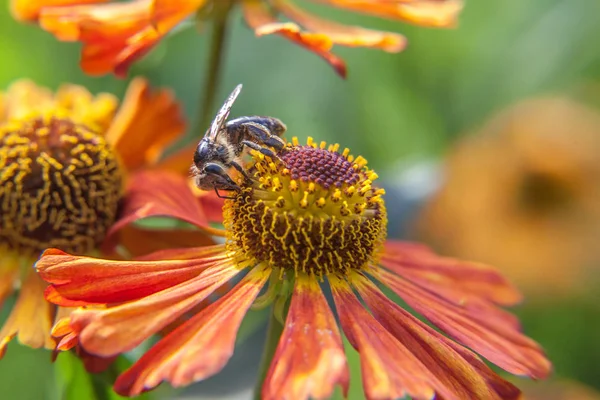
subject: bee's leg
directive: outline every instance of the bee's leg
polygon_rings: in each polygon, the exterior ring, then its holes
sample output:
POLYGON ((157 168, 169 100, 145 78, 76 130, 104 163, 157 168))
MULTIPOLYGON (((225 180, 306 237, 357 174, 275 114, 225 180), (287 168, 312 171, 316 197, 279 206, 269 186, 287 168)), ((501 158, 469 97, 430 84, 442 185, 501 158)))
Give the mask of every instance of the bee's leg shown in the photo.
POLYGON ((228 133, 234 137, 239 135, 240 137, 249 136, 258 142, 274 148, 280 150, 284 148, 286 143, 280 136, 285 132, 286 128, 285 124, 276 118, 255 116, 253 117, 242 117, 229 121, 226 126, 228 133))
POLYGON ((275 159, 283 163, 283 159, 282 161, 277 154, 270 149, 263 147, 256 143, 248 140, 244 140, 240 143, 253 149, 258 151, 266 156, 270 157, 271 159, 275 159))
POLYGON ((237 190, 237 191, 241 190, 239 186, 234 182, 221 165, 213 163, 209 163, 204 167, 204 171, 209 174, 219 177, 220 182, 218 183, 222 186, 221 189, 230 190, 237 190))
POLYGON ((242 174, 247 181, 252 181, 252 177, 250 177, 247 173, 237 162, 233 161, 232 160, 229 164, 242 174))
POLYGON ((233 196, 224 196, 220 195, 220 194, 217 188, 214 188, 214 190, 217 196, 218 197, 222 199, 235 199, 235 197, 233 196))

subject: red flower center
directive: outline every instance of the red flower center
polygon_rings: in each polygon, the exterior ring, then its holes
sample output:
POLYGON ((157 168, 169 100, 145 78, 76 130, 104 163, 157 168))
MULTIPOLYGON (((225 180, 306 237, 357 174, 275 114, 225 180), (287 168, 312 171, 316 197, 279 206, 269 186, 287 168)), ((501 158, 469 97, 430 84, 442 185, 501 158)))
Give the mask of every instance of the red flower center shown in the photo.
POLYGON ((0 129, 0 206, 2 211, 0 215, 0 242, 20 252, 35 253, 49 247, 57 247, 65 251, 83 253, 95 248, 103 239, 107 230, 115 220, 119 201, 121 196, 123 175, 116 155, 104 138, 85 126, 77 124, 68 119, 53 116, 31 118, 15 123, 10 123, 0 129))

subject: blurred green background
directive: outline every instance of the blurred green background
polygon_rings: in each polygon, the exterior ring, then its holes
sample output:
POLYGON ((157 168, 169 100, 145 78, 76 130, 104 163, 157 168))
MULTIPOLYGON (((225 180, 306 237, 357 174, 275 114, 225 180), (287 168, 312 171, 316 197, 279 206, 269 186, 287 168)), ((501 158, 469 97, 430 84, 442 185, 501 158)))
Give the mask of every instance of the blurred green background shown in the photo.
MULTIPOLYGON (((400 32, 409 38, 409 48, 401 54, 390 54, 368 49, 335 49, 347 62, 349 70, 348 80, 342 80, 318 57, 277 37, 256 38, 243 22, 238 9, 235 13, 218 100, 223 99, 237 83, 244 83, 244 89, 231 115, 267 114, 279 117, 288 124, 289 134, 340 143, 365 157, 391 187, 400 173, 421 160, 440 159, 461 135, 471 131, 503 108, 521 99, 542 94, 565 94, 596 107, 600 104, 600 3, 596 0, 509 0, 499 1, 467 0, 458 28, 451 30, 427 29, 318 7, 319 14, 367 27, 400 32)), ((554 363, 557 376, 571 378, 600 389, 600 343, 597 338, 600 327, 600 302, 598 296, 573 294, 570 298, 527 302, 516 309, 528 334, 541 343, 554 363)), ((128 82, 109 76, 95 78, 84 75, 78 67, 79 45, 59 42, 38 28, 13 22, 5 6, 0 8, 0 89, 18 78, 29 78, 55 89, 62 81, 86 85, 92 92, 107 91, 121 96, 128 82)), ((209 37, 189 28, 178 31, 132 68, 130 76, 145 75, 154 85, 171 87, 183 104, 190 124, 187 140, 197 140, 204 128, 196 128, 209 37)), ((6 358, 0 362, 0 386, 2 399, 57 399, 56 378, 47 353, 30 351, 12 343, 6 358)), ((239 382, 250 382, 257 356, 251 346, 242 346, 227 370, 229 383, 233 374, 251 374, 250 378, 239 382)), ((188 392, 190 397, 205 392, 205 398, 217 398, 218 390, 208 382, 188 392)), ((358 380, 353 379, 350 398, 361 398, 358 380)), ((261 335, 259 331, 247 335, 260 343, 261 335)), ((352 370, 358 372, 357 358, 352 357, 352 370)))

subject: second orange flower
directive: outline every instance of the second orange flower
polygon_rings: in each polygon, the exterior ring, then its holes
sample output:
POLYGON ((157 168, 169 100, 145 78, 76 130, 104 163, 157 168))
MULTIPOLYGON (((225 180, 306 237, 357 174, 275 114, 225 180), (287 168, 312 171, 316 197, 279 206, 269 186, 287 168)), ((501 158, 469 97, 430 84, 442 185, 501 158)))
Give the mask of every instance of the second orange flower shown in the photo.
MULTIPOLYGON (((82 70, 93 75, 100 75, 112 72, 119 76, 125 76, 130 65, 149 51, 177 25, 196 14, 198 18, 228 12, 236 5, 242 6, 245 21, 257 36, 276 34, 304 47, 324 58, 342 76, 347 75, 344 61, 331 52, 334 45, 377 48, 392 53, 402 51, 406 45, 406 38, 400 34, 367 29, 356 26, 349 26, 315 16, 298 7, 290 0, 133 0, 126 2, 99 0, 11 0, 11 11, 17 20, 37 22, 44 29, 50 32, 62 41, 79 41, 83 43, 81 62, 82 70)), ((451 27, 455 25, 457 17, 462 8, 462 0, 312 0, 316 3, 429 27, 451 27)))

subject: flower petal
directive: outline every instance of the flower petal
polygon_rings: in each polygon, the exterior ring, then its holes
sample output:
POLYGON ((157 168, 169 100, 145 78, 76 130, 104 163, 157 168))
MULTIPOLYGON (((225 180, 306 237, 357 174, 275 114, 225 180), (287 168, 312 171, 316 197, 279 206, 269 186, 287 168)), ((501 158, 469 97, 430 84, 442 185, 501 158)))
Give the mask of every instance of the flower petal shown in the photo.
POLYGON ((16 283, 18 282, 20 270, 19 265, 18 255, 9 250, 5 250, 1 245, 0 247, 0 307, 7 298, 14 292, 16 283))
POLYGON ((208 234, 223 235, 222 231, 210 227, 208 220, 197 198, 190 189, 187 180, 180 176, 161 171, 141 171, 132 176, 123 202, 121 206, 120 219, 114 223, 106 236, 102 247, 103 251, 110 254, 119 241, 119 231, 124 227, 138 220, 149 217, 168 217, 182 220, 194 225, 208 234))
POLYGON ((461 343, 469 347, 503 369, 514 374, 530 376, 534 378, 544 378, 550 373, 551 365, 538 344, 522 334, 513 326, 506 324, 504 320, 497 318, 495 314, 487 314, 479 313, 466 307, 449 302, 385 270, 381 270, 373 275, 389 287, 413 308, 446 333, 461 343))
POLYGON ((466 349, 458 351, 454 349, 455 344, 423 323, 389 299, 370 281, 363 276, 356 274, 352 279, 353 284, 373 313, 376 319, 424 364, 428 370, 438 378, 442 386, 435 387, 436 393, 446 399, 503 400, 519 398, 520 392, 517 388, 497 375, 473 354, 466 349))
POLYGON ((107 142, 111 143, 121 157, 123 164, 128 170, 132 170, 155 163, 161 155, 164 148, 184 133, 186 125, 182 115, 182 109, 171 91, 163 89, 152 92, 147 81, 141 78, 137 78, 131 81, 122 104, 106 135, 107 142))
POLYGON ((110 0, 10 0, 10 6, 11 14, 16 20, 23 21, 35 21, 39 16, 40 11, 44 8, 49 7, 74 5, 76 4, 103 3, 110 0))
POLYGON ((356 297, 346 282, 340 279, 329 277, 335 303, 342 327, 347 338, 360 355, 362 378, 367 399, 397 399, 408 395, 416 399, 432 399, 437 380, 413 354, 399 342, 378 322, 373 318, 356 297))
POLYGON ((404 1, 354 0, 350 1, 346 0, 315 0, 317 1, 341 8, 348 9, 358 12, 374 15, 386 18, 395 19, 410 22, 418 25, 434 27, 452 27, 456 25, 457 18, 463 7, 463 0, 422 0, 404 1))
POLYGON ((345 64, 342 59, 329 52, 334 43, 327 36, 322 34, 301 32, 300 28, 295 23, 281 23, 273 16, 265 2, 261 0, 243 0, 243 5, 244 17, 249 26, 254 30, 257 36, 261 36, 271 34, 278 34, 301 46, 306 48, 323 58, 329 63, 340 76, 345 77, 347 72, 345 64))
POLYGON ((199 230, 185 229, 149 229, 143 228, 133 225, 129 225, 121 229, 119 236, 119 244, 127 249, 128 254, 132 257, 138 257, 152 253, 160 250, 171 249, 179 247, 195 247, 206 246, 215 244, 214 240, 204 232, 199 230))
POLYGON ((21 344, 34 348, 44 347, 48 349, 54 349, 55 343, 50 334, 51 326, 55 307, 44 300, 43 292, 45 284, 35 272, 32 268, 30 268, 21 287, 18 298, 8 318, 0 331, 0 358, 4 355, 8 342, 16 336, 21 344))
POLYGON ((297 7, 289 0, 273 0, 274 6, 289 18, 299 24, 306 29, 313 32, 326 35, 333 43, 346 46, 372 47, 381 49, 385 51, 394 53, 402 51, 406 47, 407 41, 405 37, 399 34, 387 32, 371 30, 356 26, 349 26, 341 24, 328 20, 322 19, 308 13, 297 7))
POLYGON ((170 171, 182 175, 190 174, 190 169, 192 165, 193 155, 198 145, 198 142, 193 142, 167 156, 163 159, 157 162, 156 167, 159 169, 170 171))
POLYGON ((95 355, 105 357, 114 356, 132 349, 211 295, 218 288, 239 273, 239 269, 228 260, 209 267, 196 277, 136 301, 126 303, 113 307, 102 309, 79 309, 73 312, 71 319, 71 327, 79 333, 79 340, 85 350, 95 355))
POLYGON ((152 26, 152 12, 153 0, 136 0, 127 2, 96 5, 78 5, 62 7, 46 7, 41 10, 39 18, 40 26, 55 35, 59 40, 68 41, 81 41, 83 45, 81 63, 82 69, 89 74, 100 75, 113 71, 120 76, 124 76, 129 65, 134 61, 149 51, 158 41, 162 37, 152 26))
POLYGON ((270 275, 270 270, 255 269, 250 271, 246 277, 228 293, 182 325, 160 341, 143 356, 128 370, 117 379, 114 388, 117 393, 128 396, 137 395, 158 385, 161 381, 166 380, 176 387, 182 386, 211 376, 221 370, 233 353, 236 334, 244 316, 270 275))
POLYGON ((484 264, 463 261, 447 257, 438 256, 426 247, 418 244, 387 240, 385 250, 381 258, 381 264, 392 271, 419 286, 443 298, 456 304, 464 304, 473 299, 484 299, 502 305, 512 305, 518 303, 522 298, 517 289, 512 285, 496 270, 484 264))
POLYGON ((328 398, 332 395, 335 385, 339 384, 347 396, 349 380, 349 374, 341 338, 331 310, 317 282, 306 276, 297 276, 295 286, 284 329, 262 389, 262 398, 266 400, 288 398, 302 400, 312 398, 317 399, 328 398))
POLYGON ((186 260, 148 261, 115 261, 70 255, 57 249, 50 249, 45 251, 36 265, 41 277, 51 284, 46 290, 46 300, 64 306, 78 306, 92 304, 117 303, 141 298, 178 284, 195 277, 203 270, 209 266, 225 258, 224 251, 224 246, 203 247, 204 256, 197 253, 199 258, 186 260))
POLYGON ((70 117, 77 122, 83 122, 89 127, 94 127, 100 132, 106 132, 114 117, 119 103, 115 95, 107 93, 100 93, 94 97, 85 87, 73 84, 62 84, 58 89, 55 95, 55 108, 68 110, 70 117))

